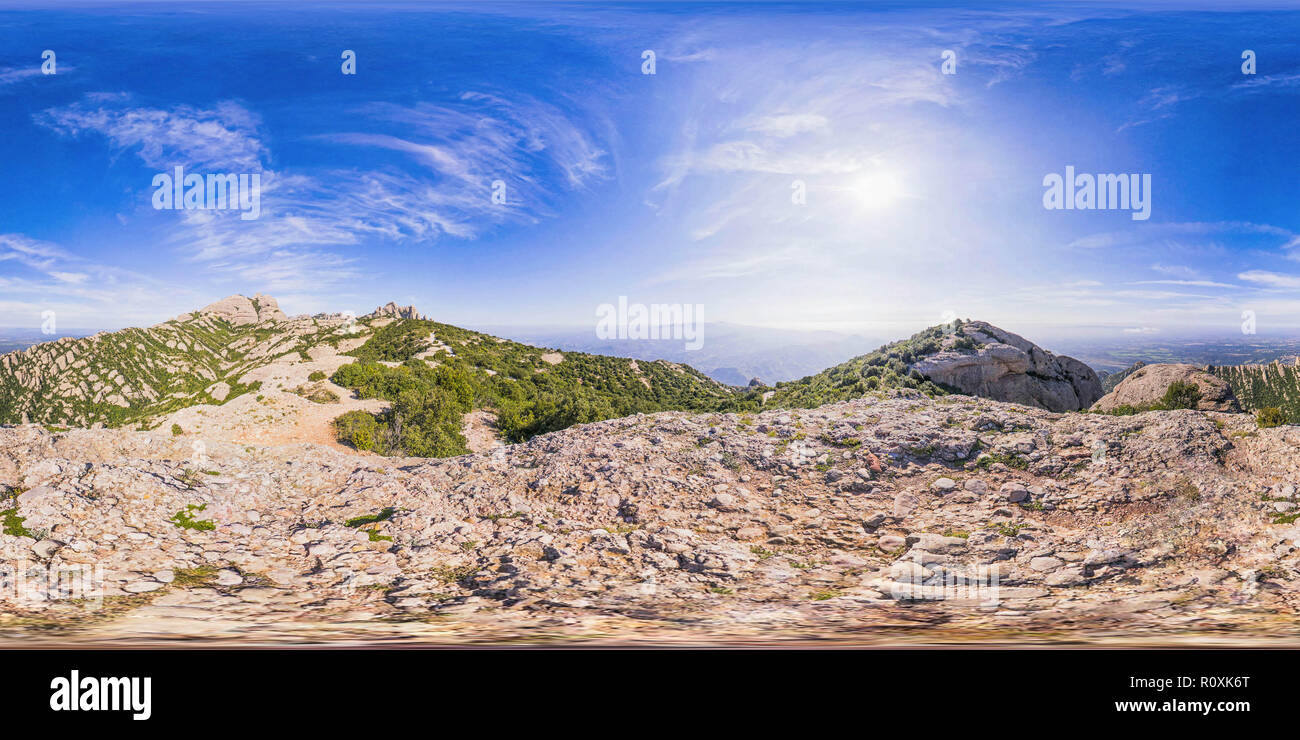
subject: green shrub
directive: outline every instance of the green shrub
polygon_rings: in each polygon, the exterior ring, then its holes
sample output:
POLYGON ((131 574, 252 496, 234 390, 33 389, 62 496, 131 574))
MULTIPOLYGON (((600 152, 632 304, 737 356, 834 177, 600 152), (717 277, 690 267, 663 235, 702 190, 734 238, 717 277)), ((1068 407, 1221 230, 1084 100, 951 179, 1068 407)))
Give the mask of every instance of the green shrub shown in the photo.
POLYGON ((323 371, 313 371, 308 377, 309 381, 313 382, 325 380, 327 376, 323 371))
POLYGON ((1185 409, 1195 409, 1202 397, 1201 391, 1195 383, 1188 381, 1173 381, 1168 387, 1159 403, 1159 407, 1166 410, 1185 409))
POLYGON ((178 528, 201 531, 210 531, 215 529, 215 523, 210 520, 197 520, 192 517, 195 513, 204 511, 208 505, 206 503, 201 505, 190 504, 184 509, 175 513, 169 520, 178 528))
POLYGON ((759 410, 761 392, 729 390, 688 366, 568 352, 558 364, 541 360, 546 350, 426 320, 404 320, 381 328, 366 344, 352 353, 360 361, 338 368, 330 380, 354 391, 359 399, 385 399, 393 405, 377 415, 354 411, 335 420, 339 441, 381 454, 442 457, 469 452, 462 431, 463 415, 476 408, 494 411, 501 435, 513 443, 578 424, 643 413, 671 410, 734 412, 759 410), (431 332, 455 352, 439 351, 426 362, 412 357, 427 348, 431 332), (395 368, 379 361, 403 363, 395 368))
POLYGON ((993 465, 997 463, 1001 463, 1012 469, 1025 470, 1028 466, 1028 460, 1024 457, 1015 453, 989 453, 979 457, 975 464, 977 468, 987 470, 993 465))
POLYGON ((1133 415, 1141 412, 1143 410, 1130 404, 1120 404, 1106 413, 1116 416, 1122 416, 1133 415))
POLYGON ((171 427, 171 432, 173 436, 180 436, 184 434, 184 430, 179 424, 173 423, 171 427))
POLYGON ((342 415, 335 419, 334 426, 338 441, 352 446, 356 449, 366 451, 376 451, 377 432, 379 424, 374 415, 361 410, 355 410, 342 415))
POLYGON ((433 322, 414 320, 405 321, 399 320, 379 328, 363 346, 347 354, 364 361, 380 361, 403 362, 430 347, 427 339, 434 326, 433 322))
POLYGON ((0 513, 0 531, 7 535, 19 537, 35 537, 35 534, 24 526, 25 518, 18 515, 16 505, 15 507, 0 513))
POLYGON ((387 507, 374 514, 357 517, 345 521, 344 525, 348 527, 355 528, 367 524, 372 524, 388 520, 396 513, 396 509, 391 507, 387 507))
POLYGON ((1266 407, 1259 410, 1257 417, 1257 424, 1259 428, 1268 428, 1280 426, 1288 423, 1288 419, 1285 413, 1280 409, 1276 407, 1266 407))

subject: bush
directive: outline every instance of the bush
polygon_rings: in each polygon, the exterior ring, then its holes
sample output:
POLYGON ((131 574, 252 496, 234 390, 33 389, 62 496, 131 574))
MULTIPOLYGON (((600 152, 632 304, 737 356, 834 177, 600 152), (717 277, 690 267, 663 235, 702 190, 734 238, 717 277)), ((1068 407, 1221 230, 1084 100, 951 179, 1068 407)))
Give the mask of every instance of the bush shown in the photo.
POLYGON ((1288 423, 1288 419, 1285 413, 1280 409, 1276 407, 1266 407, 1259 410, 1257 417, 1257 424, 1259 428, 1268 428, 1280 426, 1288 423))
POLYGON ((338 441, 352 446, 356 449, 366 451, 379 451, 382 455, 382 450, 376 449, 377 433, 379 424, 373 414, 360 410, 355 410, 342 415, 333 421, 338 441))
POLYGON ((436 325, 432 322, 420 320, 396 321, 378 329, 363 346, 347 354, 364 361, 385 361, 402 362, 427 349, 429 345, 427 338, 436 325))
POLYGON ((175 436, 180 436, 184 434, 183 428, 179 424, 173 423, 171 427, 171 433, 175 436))
POLYGON ((321 381, 326 379, 326 374, 321 371, 314 371, 308 376, 308 380, 312 382, 321 381))
POLYGON ((1160 402, 1160 407, 1167 410, 1184 409, 1195 409, 1201 399, 1201 393, 1198 386, 1194 383, 1189 381, 1175 381, 1170 384, 1160 402))
POLYGON ((519 442, 536 435, 559 430, 578 424, 589 423, 614 417, 618 415, 607 400, 576 390, 560 394, 547 394, 528 404, 518 403, 505 403, 501 405, 498 418, 498 426, 509 440, 519 442))

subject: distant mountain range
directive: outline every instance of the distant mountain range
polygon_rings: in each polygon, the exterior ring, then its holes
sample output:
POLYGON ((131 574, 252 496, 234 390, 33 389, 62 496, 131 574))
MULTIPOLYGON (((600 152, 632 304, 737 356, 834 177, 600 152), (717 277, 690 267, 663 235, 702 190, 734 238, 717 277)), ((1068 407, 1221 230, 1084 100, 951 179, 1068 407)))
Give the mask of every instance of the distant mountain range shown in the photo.
POLYGON ((725 322, 703 324, 703 347, 688 351, 681 339, 637 340, 600 339, 591 328, 558 327, 480 326, 479 330, 529 344, 590 353, 646 360, 663 359, 691 365, 715 380, 728 385, 743 386, 756 377, 768 384, 799 379, 873 350, 884 342, 886 338, 872 338, 830 331, 807 331, 757 327, 725 322))

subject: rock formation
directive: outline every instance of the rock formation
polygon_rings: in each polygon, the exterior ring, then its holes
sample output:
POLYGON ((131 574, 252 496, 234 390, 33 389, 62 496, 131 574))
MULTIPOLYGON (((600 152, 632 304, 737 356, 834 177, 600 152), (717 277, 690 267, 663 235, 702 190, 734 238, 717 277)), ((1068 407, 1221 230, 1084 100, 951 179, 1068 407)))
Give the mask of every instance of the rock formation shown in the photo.
POLYGON ((961 393, 1038 407, 1053 411, 1069 411, 1087 408, 1102 395, 1101 384, 1095 372, 1085 364, 1071 357, 1053 354, 1017 335, 981 321, 964 322, 964 334, 980 345, 975 349, 959 349, 950 341, 944 349, 913 362, 909 367, 932 381, 961 393))
POLYGON ((426 319, 413 305, 403 306, 399 306, 394 302, 390 302, 382 306, 377 308, 368 316, 376 318, 413 319, 421 320, 426 319))
POLYGON ((1210 374, 1206 368, 1188 364, 1162 364, 1143 365, 1130 373, 1109 393, 1096 402, 1091 408, 1100 411, 1111 411, 1120 406, 1126 405, 1136 408, 1148 407, 1162 399, 1172 382, 1193 382, 1202 394, 1196 408, 1207 411, 1240 412, 1240 407, 1228 383, 1210 374))
POLYGON ((233 295, 211 304, 194 313, 201 315, 211 315, 237 325, 255 324, 270 321, 284 321, 288 318, 280 309, 275 298, 258 293, 252 299, 242 295, 233 295))

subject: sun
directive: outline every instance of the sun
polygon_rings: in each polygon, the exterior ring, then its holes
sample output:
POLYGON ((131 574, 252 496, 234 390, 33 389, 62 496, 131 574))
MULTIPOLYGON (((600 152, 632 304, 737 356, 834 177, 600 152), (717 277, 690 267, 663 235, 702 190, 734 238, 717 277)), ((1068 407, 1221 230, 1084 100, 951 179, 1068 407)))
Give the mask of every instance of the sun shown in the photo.
POLYGON ((886 208, 892 205, 904 196, 904 191, 901 181, 891 172, 883 170, 877 170, 861 177, 849 187, 861 207, 868 210, 876 210, 886 208))

